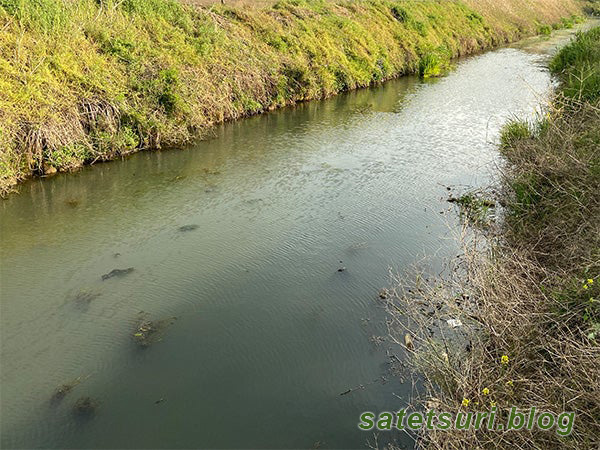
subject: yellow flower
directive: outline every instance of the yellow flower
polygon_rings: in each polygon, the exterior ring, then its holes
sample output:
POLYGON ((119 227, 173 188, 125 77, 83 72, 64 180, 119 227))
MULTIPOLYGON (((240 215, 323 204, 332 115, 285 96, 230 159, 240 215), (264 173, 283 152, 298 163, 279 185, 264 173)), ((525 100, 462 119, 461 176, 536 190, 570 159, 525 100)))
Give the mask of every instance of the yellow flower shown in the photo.
POLYGON ((501 364, 506 365, 508 365, 509 361, 509 357, 506 355, 502 355, 501 360, 501 364))
POLYGON ((463 398, 462 402, 462 406, 467 407, 469 404, 470 400, 466 398, 463 398))
POLYGON ((491 407, 495 407, 496 406, 496 402, 492 401, 491 400, 490 405, 491 407))
POLYGON ((488 388, 487 387, 482 390, 483 395, 489 395, 489 391, 490 392, 488 388))
POLYGON ((586 290, 588 289, 588 285, 587 284, 583 286, 583 289, 586 290))
POLYGON ((594 280, 592 279, 587 279, 587 283, 591 285, 592 284, 594 283, 594 280))

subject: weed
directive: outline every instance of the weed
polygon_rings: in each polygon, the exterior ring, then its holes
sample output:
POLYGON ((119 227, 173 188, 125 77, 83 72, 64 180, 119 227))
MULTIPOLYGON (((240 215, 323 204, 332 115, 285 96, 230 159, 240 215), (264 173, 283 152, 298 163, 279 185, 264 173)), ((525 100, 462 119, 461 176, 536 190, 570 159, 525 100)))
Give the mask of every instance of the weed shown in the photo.
POLYGON ((529 123, 525 121, 517 120, 512 120, 504 126, 501 132, 500 140, 502 148, 508 148, 513 144, 519 141, 530 138, 532 134, 529 123))
MULTIPOLYGON (((549 35, 552 33, 553 27, 550 25, 545 24, 539 26, 537 32, 538 30, 538 34, 545 35, 549 35)), ((557 23, 557 30, 559 26, 557 23)))
POLYGON ((600 28, 596 28, 586 33, 579 33, 576 39, 562 51, 558 53, 552 61, 550 66, 551 70, 559 75, 563 82, 563 90, 568 97, 575 98, 582 100, 594 100, 600 97, 600 28))
POLYGON ((450 53, 445 47, 441 47, 434 49, 430 49, 424 50, 419 62, 419 75, 423 78, 439 77, 445 74, 448 70, 450 66, 450 53))
POLYGON ((474 226, 480 226, 485 227, 489 225, 492 214, 496 207, 496 203, 491 197, 490 193, 479 190, 474 190, 464 194, 459 197, 449 197, 448 202, 458 205, 461 217, 470 224, 474 226))

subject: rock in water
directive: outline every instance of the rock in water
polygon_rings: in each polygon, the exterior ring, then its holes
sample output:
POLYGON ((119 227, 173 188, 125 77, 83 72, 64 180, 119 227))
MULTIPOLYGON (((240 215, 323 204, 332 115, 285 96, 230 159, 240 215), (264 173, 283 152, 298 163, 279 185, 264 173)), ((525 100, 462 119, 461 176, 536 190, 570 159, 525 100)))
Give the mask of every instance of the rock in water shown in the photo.
POLYGON ((83 417, 88 417, 94 414, 99 405, 98 401, 90 397, 80 397, 76 402, 73 407, 73 412, 77 415, 83 417))
POLYGON ((194 224, 190 224, 192 225, 185 225, 178 228, 178 231, 182 232, 186 232, 191 231, 198 229, 199 226, 194 224))
POLYGON ((103 281, 116 276, 123 276, 133 272, 134 268, 130 267, 131 268, 121 269, 114 269, 110 272, 101 276, 103 281))
POLYGON ((173 324, 177 317, 169 317, 153 321, 149 320, 147 314, 143 314, 135 328, 132 334, 133 340, 141 347, 145 348, 161 340, 166 328, 173 324))
POLYGON ((53 175, 57 173, 57 169, 53 166, 45 162, 43 164, 43 169, 44 175, 48 176, 49 175, 53 175))

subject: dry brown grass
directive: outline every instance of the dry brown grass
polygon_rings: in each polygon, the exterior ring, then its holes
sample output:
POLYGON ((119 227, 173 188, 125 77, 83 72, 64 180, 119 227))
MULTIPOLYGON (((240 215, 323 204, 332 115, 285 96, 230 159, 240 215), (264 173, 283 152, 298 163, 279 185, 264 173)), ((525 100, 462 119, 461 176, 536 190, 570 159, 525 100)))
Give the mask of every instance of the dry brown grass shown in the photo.
POLYGON ((500 18, 508 21, 512 23, 521 21, 523 23, 532 20, 547 21, 552 22, 560 20, 564 15, 565 8, 577 7, 578 2, 569 0, 540 0, 535 2, 519 0, 464 0, 465 3, 472 7, 477 9, 486 19, 497 20, 500 18), (543 12, 540 16, 540 8, 543 12))
POLYGON ((391 314, 390 333, 399 343, 408 332, 416 345, 411 362, 425 380, 426 392, 420 402, 422 407, 445 411, 459 411, 463 397, 470 400, 470 411, 488 411, 492 401, 506 413, 511 406, 554 412, 575 411, 576 417, 573 433, 564 438, 552 431, 433 431, 419 436, 419 446, 436 449, 469 448, 560 448, 587 449, 600 447, 600 310, 597 300, 600 296, 600 102, 584 103, 564 99, 556 102, 557 108, 532 129, 532 136, 513 142, 503 149, 507 161, 500 201, 506 205, 504 221, 486 229, 485 237, 464 224, 464 255, 455 262, 449 276, 443 279, 419 277, 415 286, 407 287, 401 282, 388 306, 391 314), (446 321, 451 318, 462 320, 463 326, 451 330, 446 321), (510 358, 508 366, 501 363, 502 354, 510 358))
MULTIPOLYGON (((551 21, 556 21, 563 17, 565 8, 572 8, 577 6, 576 0, 538 0, 534 3, 520 0, 464 0, 464 2, 474 9, 478 11, 488 19, 496 20, 501 17, 513 23, 516 21, 521 21, 525 22, 533 19, 551 21), (541 4, 543 12, 540 14, 539 4, 541 4)), ((233 6, 240 6, 260 8, 274 5, 278 0, 179 0, 185 4, 207 6, 224 3, 233 6)), ((335 3, 336 0, 324 0, 327 2, 335 3)))

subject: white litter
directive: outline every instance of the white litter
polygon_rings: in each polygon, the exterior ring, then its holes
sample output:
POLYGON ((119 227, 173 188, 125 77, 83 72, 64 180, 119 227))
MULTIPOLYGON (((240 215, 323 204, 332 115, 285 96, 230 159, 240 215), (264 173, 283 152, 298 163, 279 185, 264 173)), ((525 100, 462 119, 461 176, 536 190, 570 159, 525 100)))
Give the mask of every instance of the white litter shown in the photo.
POLYGON ((451 328, 456 328, 462 326, 462 322, 460 320, 456 319, 449 319, 448 318, 447 323, 451 328))

